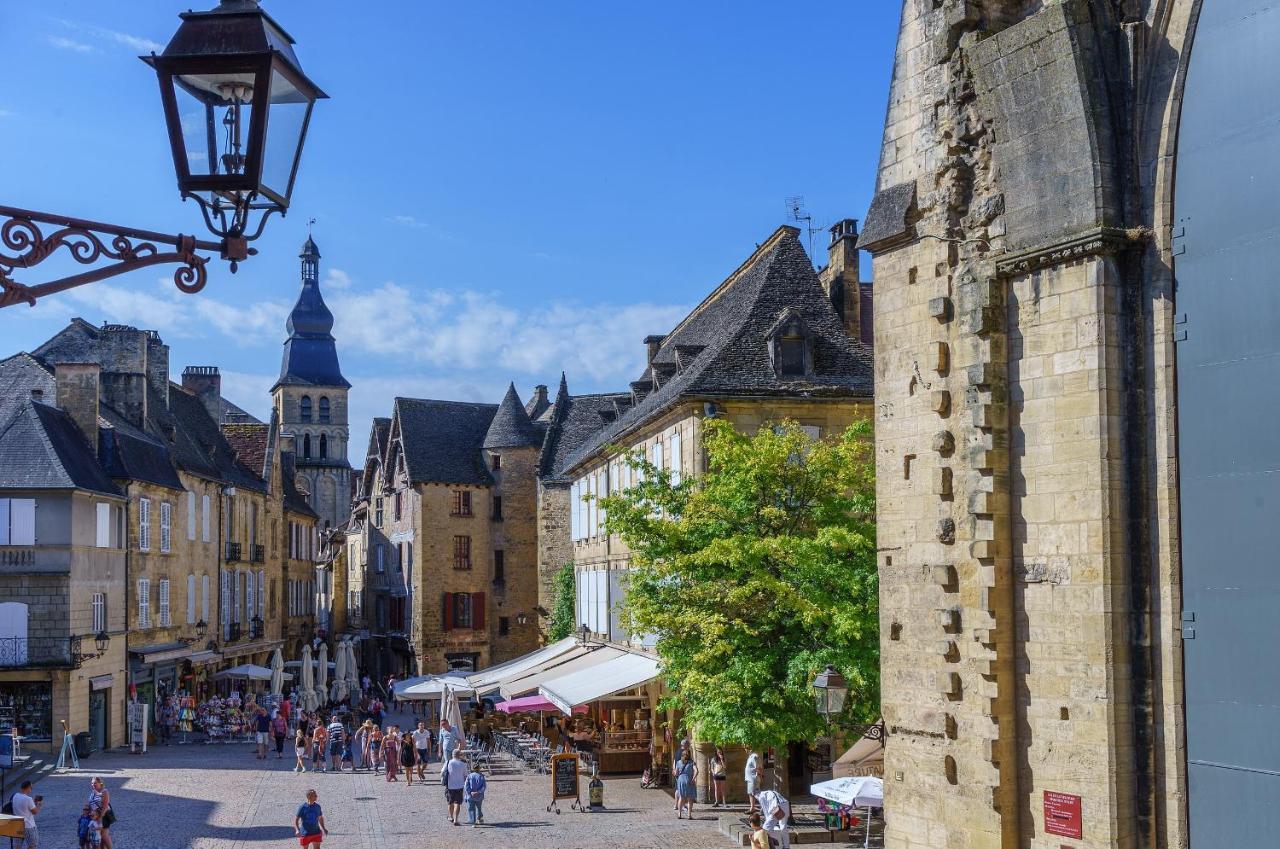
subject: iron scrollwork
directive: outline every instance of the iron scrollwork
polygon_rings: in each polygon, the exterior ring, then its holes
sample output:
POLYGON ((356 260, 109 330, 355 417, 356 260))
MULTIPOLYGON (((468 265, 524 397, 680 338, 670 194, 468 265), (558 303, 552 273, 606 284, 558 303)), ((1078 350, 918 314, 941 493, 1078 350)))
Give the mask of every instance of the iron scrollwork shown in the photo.
POLYGON ((0 206, 0 308, 23 302, 34 306, 37 298, 129 272, 157 265, 178 264, 173 276, 175 286, 184 293, 199 292, 207 282, 207 258, 198 254, 198 250, 226 253, 223 246, 184 235, 175 236, 0 206), (112 261, 109 265, 47 283, 29 286, 14 279, 15 269, 31 269, 64 248, 71 258, 83 265, 92 265, 103 260, 112 261), (173 248, 164 251, 158 245, 173 248))

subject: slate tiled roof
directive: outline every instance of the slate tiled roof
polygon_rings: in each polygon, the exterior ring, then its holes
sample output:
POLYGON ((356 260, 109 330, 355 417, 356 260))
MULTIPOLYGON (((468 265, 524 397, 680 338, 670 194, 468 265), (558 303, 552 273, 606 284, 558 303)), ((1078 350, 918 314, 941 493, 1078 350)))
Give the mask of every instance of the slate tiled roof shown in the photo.
POLYGON ((263 423, 259 419, 224 397, 220 397, 221 423, 263 423))
POLYGON ((319 519, 319 515, 311 508, 306 499, 298 490, 295 483, 296 471, 294 464, 294 455, 290 453, 282 453, 282 484, 284 499, 284 505, 286 509, 312 518, 319 519))
POLYGON ((4 417, 9 411, 32 397, 33 390, 39 391, 46 403, 53 404, 56 400, 56 383, 53 371, 48 365, 36 357, 26 352, 22 352, 0 361, 0 418, 4 417))
POLYGON ((111 478, 138 480, 177 490, 184 489, 178 476, 169 447, 162 441, 135 427, 116 411, 104 404, 100 404, 99 461, 111 478))
POLYGON ((341 374, 332 330, 334 319, 320 292, 318 273, 319 251, 309 237, 299 256, 305 261, 301 292, 286 322, 288 337, 284 344, 280 376, 272 390, 281 385, 308 385, 349 387, 350 385, 341 374))
POLYGON ((540 474, 544 481, 551 482, 568 480, 562 474, 566 460, 573 455, 593 436, 605 428, 611 421, 601 413, 612 414, 620 403, 626 404, 630 402, 630 394, 621 393, 569 396, 566 380, 562 377, 561 386, 553 407, 553 419, 542 448, 539 463, 540 474))
POLYGON ((4 422, 0 426, 0 488, 67 489, 83 489, 118 496, 122 494, 119 489, 104 472, 86 438, 68 414, 57 408, 28 399, 10 409, 4 422))
POLYGON ((509 387, 485 435, 482 446, 486 449, 512 448, 538 446, 541 441, 539 433, 535 428, 525 407, 512 383, 509 387))
POLYGON ((175 384, 171 384, 169 394, 169 413, 177 424, 174 452, 179 464, 186 467, 189 462, 193 467, 198 464, 213 471, 213 475, 204 475, 224 481, 228 485, 265 492, 267 486, 259 468, 251 468, 237 460, 234 450, 225 438, 219 425, 210 416, 200 399, 175 384))
POLYGON ((482 444, 498 409, 498 405, 435 400, 396 398, 390 437, 401 444, 410 482, 458 483, 488 485, 493 481, 483 462, 482 444))
POLYGON ((558 466, 557 473, 566 471, 684 399, 741 396, 836 397, 871 398, 873 393, 873 363, 870 349, 849 337, 821 285, 794 227, 781 227, 732 275, 662 339, 652 364, 639 379, 641 384, 657 378, 658 386, 611 424, 592 435, 558 466), (769 356, 767 333, 787 309, 799 315, 813 338, 813 373, 803 377, 778 377, 769 356))

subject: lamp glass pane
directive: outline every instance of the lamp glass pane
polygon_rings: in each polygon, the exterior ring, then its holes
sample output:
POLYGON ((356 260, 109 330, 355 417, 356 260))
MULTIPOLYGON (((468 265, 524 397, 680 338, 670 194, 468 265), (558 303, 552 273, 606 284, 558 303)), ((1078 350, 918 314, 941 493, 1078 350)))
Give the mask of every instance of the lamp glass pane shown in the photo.
POLYGON ((302 136, 311 102, 289 79, 277 70, 272 70, 269 102, 269 117, 263 157, 261 184, 286 200, 291 192, 295 166, 301 152, 302 136))
POLYGON ((253 116, 252 99, 254 74, 249 73, 186 75, 173 77, 175 98, 184 144, 189 174, 193 177, 243 175, 248 161, 253 116), (238 108, 234 104, 241 98, 238 108))
POLYGON ((828 700, 831 715, 836 715, 842 712, 847 695, 847 689, 837 687, 832 689, 828 690, 828 700))

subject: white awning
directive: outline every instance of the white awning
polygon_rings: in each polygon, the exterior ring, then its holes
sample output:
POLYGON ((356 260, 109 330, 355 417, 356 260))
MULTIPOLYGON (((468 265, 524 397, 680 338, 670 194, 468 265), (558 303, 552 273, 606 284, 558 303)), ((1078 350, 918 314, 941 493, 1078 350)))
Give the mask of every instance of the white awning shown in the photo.
POLYGON ((431 676, 427 679, 409 685, 402 689, 397 685, 395 690, 397 699, 410 700, 437 700, 442 698, 443 691, 447 688, 457 697, 470 697, 474 693, 464 679, 459 677, 445 676, 431 676))
POLYGON ((620 652, 619 656, 589 668, 547 680, 539 686, 539 693, 553 703, 567 715, 572 715, 573 708, 644 684, 657 677, 659 670, 658 658, 636 653, 620 652))
POLYGON ((512 699, 523 695, 535 693, 542 682, 578 671, 593 668, 622 654, 621 650, 609 647, 597 647, 593 648, 578 648, 549 664, 545 664, 520 677, 506 680, 500 685, 501 694, 506 699, 512 699))
POLYGON ((514 659, 466 676, 469 685, 479 692, 484 693, 496 688, 504 681, 527 674, 536 668, 554 662, 579 648, 576 638, 569 637, 514 659))

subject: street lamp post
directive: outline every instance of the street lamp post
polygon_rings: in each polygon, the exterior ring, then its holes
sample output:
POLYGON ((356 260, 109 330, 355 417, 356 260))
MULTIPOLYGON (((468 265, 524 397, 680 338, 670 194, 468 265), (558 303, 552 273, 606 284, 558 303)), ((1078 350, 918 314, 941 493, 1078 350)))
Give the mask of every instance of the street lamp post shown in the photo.
POLYGON ((833 665, 827 665, 825 669, 817 675, 812 683, 817 712, 824 718, 829 725, 833 717, 837 716, 843 711, 848 692, 847 682, 833 665))
POLYGON ((239 263, 257 252, 248 245, 262 234, 268 216, 287 211, 314 102, 327 96, 301 71, 290 36, 253 0, 223 0, 211 11, 181 13, 182 22, 164 52, 141 57, 157 74, 180 194, 198 203, 206 226, 217 242, 0 205, 0 308, 23 302, 32 305, 41 297, 150 266, 177 263, 173 281, 182 292, 193 293, 205 287, 207 259, 196 251, 217 252, 234 274, 239 263), (16 281, 15 270, 34 268, 61 248, 80 264, 93 265, 106 258, 112 264, 35 286, 16 281))

